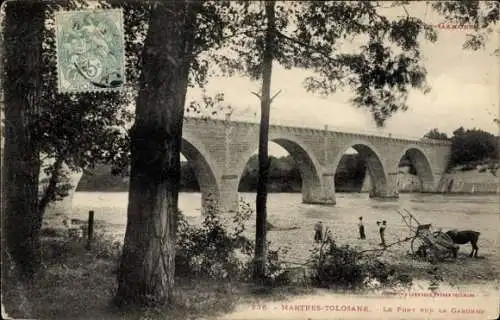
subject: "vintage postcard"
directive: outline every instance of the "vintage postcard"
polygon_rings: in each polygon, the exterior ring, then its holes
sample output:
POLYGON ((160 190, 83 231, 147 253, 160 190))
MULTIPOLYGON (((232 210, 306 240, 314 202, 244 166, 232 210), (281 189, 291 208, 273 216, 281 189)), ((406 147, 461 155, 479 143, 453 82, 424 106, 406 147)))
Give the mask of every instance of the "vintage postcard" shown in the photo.
POLYGON ((500 206, 499 3, 494 1, 172 1, 3 1, 1 4, 1 89, 2 319, 173 319, 178 320, 339 319, 498 319, 500 315, 500 248, 498 235, 500 206))

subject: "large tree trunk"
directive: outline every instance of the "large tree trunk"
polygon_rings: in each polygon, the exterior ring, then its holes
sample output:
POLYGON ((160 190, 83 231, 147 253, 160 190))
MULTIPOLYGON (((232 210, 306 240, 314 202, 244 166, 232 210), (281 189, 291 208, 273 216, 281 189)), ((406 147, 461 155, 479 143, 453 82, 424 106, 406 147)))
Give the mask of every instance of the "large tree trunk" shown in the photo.
POLYGON ((270 95, 275 32, 275 1, 267 1, 265 4, 265 9, 267 20, 267 28, 265 38, 265 44, 263 56, 263 73, 261 99, 261 116, 259 138, 259 147, 258 154, 259 170, 256 203, 256 228, 254 278, 256 280, 263 280, 265 277, 265 269, 267 258, 267 228, 266 224, 267 218, 267 189, 269 172, 268 141, 269 122, 271 99, 270 95))
POLYGON ((143 53, 143 64, 136 110, 135 123, 131 131, 131 167, 127 226, 120 268, 118 275, 118 290, 114 300, 118 306, 133 305, 147 305, 153 303, 167 303, 171 301, 174 282, 174 266, 176 231, 176 216, 178 209, 178 193, 180 181, 180 157, 185 96, 187 91, 190 57, 192 49, 194 21, 192 8, 187 3, 176 1, 163 4, 155 4, 151 14, 150 23, 143 53))
POLYGON ((41 265, 41 248, 40 231, 42 224, 42 217, 38 208, 39 173, 41 164, 39 156, 39 147, 32 132, 38 114, 41 80, 42 31, 44 27, 44 5, 39 2, 35 3, 26 2, 9 2, 6 7, 4 40, 6 57, 4 85, 5 99, 5 148, 3 153, 5 178, 4 183, 4 195, 5 207, 3 230, 7 244, 8 250, 23 279, 31 279, 41 265))

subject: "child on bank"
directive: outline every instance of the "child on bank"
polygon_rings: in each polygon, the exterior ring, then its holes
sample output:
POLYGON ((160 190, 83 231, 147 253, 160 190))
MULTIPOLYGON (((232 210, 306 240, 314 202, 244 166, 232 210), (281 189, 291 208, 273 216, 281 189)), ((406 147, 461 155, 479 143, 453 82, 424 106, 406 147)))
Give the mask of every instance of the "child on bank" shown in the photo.
POLYGON ((323 226, 322 221, 318 221, 315 225, 314 228, 315 232, 314 239, 316 243, 318 243, 322 241, 323 235, 323 226))
POLYGON ((363 217, 361 216, 360 215, 358 225, 359 231, 359 235, 360 239, 366 239, 364 226, 363 221, 363 217))
POLYGON ((380 222, 381 221, 377 221, 377 225, 379 226, 379 232, 381 241, 380 245, 384 247, 386 247, 385 238, 386 221, 384 220, 383 220, 381 225, 380 222))

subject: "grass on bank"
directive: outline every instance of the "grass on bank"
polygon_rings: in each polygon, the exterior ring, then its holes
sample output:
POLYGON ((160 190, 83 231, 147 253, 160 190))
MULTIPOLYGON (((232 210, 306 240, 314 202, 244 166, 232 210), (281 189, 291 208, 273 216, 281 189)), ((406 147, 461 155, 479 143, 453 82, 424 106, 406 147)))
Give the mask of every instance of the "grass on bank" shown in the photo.
POLYGON ((313 294, 316 287, 336 291, 343 289, 353 292, 370 287, 372 282, 391 287, 411 284, 413 272, 397 265, 382 262, 350 246, 339 246, 331 239, 310 250, 311 272, 301 283, 291 285, 293 277, 281 259, 280 249, 268 251, 268 261, 269 283, 259 287, 248 282, 251 265, 240 261, 236 254, 238 250, 247 258, 251 256, 253 244, 242 235, 244 224, 252 214, 250 207, 243 206, 234 218, 235 228, 224 226, 215 211, 209 211, 201 225, 190 225, 179 215, 176 251, 176 271, 186 271, 184 276, 177 275, 173 304, 167 307, 119 312, 111 307, 110 303, 117 289, 116 273, 122 245, 107 238, 105 228, 99 228, 90 251, 85 249, 85 240, 81 238, 61 237, 43 237, 44 268, 31 285, 22 285, 14 281, 13 271, 4 264, 3 303, 10 316, 15 318, 58 319, 204 319, 231 312, 236 305, 262 301, 283 300, 294 295, 313 294))
POLYGON ((5 273, 2 298, 6 311, 11 318, 36 319, 168 319, 176 320, 203 319, 232 311, 238 303, 251 303, 257 299, 278 300, 297 294, 305 294, 311 291, 309 287, 287 286, 264 288, 248 283, 237 281, 220 281, 202 278, 184 277, 176 277, 176 283, 174 304, 165 309, 149 309, 121 312, 113 308, 110 302, 117 288, 116 275, 120 247, 99 236, 94 243, 91 251, 85 250, 85 241, 73 239, 44 239, 44 268, 31 285, 16 283, 11 267, 5 273))

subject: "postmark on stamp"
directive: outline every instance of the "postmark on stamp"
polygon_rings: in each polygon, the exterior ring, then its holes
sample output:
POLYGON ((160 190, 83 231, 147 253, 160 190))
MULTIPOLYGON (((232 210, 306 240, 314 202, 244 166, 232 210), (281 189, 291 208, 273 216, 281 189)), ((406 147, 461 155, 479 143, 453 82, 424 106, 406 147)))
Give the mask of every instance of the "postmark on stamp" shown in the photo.
POLYGON ((123 14, 121 9, 97 9, 95 10, 67 11, 57 12, 55 16, 57 58, 58 92, 63 93, 119 90, 125 85, 124 48, 124 37, 123 14))

